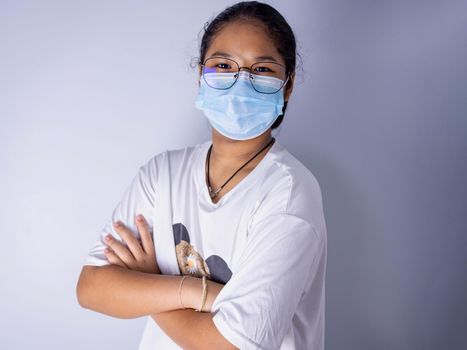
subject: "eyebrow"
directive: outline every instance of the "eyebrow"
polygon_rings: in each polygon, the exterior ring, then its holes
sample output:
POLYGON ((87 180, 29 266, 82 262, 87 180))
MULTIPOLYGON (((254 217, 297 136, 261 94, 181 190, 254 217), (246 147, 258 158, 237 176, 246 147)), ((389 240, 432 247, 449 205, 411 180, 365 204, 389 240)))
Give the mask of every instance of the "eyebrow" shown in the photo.
MULTIPOLYGON (((272 56, 266 55, 262 55, 264 56, 258 56, 254 58, 257 60, 270 60, 276 62, 278 61, 272 56)), ((234 57, 225 52, 219 51, 217 51, 213 53, 212 56, 221 56, 229 58, 233 58, 234 57)))

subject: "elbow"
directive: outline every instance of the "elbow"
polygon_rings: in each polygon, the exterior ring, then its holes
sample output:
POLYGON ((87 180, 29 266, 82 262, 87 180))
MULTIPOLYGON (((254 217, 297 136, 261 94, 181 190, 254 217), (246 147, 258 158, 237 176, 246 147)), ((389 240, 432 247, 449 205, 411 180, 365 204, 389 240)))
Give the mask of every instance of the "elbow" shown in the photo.
POLYGON ((98 267, 96 266, 85 265, 82 269, 76 286, 76 295, 78 302, 80 306, 87 309, 91 309, 91 293, 93 289, 92 286, 92 278, 98 267))
POLYGON ((100 313, 117 318, 124 319, 132 319, 136 317, 127 310, 122 310, 122 307, 114 307, 112 302, 108 303, 109 297, 106 293, 109 293, 106 285, 105 276, 107 269, 113 269, 116 267, 85 265, 82 269, 76 287, 76 297, 80 306, 86 309, 100 313))

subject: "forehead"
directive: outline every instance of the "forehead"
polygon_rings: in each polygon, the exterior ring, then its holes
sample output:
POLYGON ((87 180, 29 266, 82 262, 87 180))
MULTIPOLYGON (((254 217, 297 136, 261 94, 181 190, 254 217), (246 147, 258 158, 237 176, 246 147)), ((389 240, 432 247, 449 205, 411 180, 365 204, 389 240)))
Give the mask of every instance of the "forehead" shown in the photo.
POLYGON ((214 37, 206 53, 206 58, 217 52, 221 52, 226 53, 241 64, 248 62, 252 63, 257 61, 257 57, 270 56, 279 63, 285 64, 274 43, 268 34, 265 26, 259 22, 236 21, 225 25, 214 37))

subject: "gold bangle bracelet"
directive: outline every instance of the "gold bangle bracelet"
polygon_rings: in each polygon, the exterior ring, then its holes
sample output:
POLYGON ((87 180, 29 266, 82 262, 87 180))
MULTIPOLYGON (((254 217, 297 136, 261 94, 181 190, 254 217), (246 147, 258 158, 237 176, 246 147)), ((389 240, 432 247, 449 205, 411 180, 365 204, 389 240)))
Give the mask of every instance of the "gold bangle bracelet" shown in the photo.
POLYGON ((200 309, 202 312, 202 309, 205 305, 207 298, 207 289, 208 287, 206 277, 204 277, 205 291, 203 299, 203 302, 200 309))
MULTIPOLYGON (((203 286, 201 299, 201 303, 202 305, 202 300, 204 297, 205 288, 204 281, 204 275, 202 279, 203 283, 203 286)), ((195 309, 195 311, 200 312, 201 312, 201 311, 200 307, 199 309, 195 309)))
POLYGON ((195 311, 202 312, 202 308, 204 307, 206 301, 207 293, 207 287, 206 276, 203 276, 202 278, 203 286, 202 299, 200 308, 197 310, 195 311))
POLYGON ((181 291, 183 282, 186 277, 189 277, 189 275, 184 275, 181 280, 179 288, 179 295, 180 303, 183 309, 186 309, 186 307, 184 307, 183 302, 182 304, 181 291))

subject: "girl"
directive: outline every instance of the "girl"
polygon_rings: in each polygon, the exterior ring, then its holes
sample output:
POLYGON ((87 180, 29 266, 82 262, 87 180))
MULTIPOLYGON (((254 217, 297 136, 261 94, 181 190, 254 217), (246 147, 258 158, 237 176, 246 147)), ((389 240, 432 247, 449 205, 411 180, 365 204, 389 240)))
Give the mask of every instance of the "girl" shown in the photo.
POLYGON ((78 300, 83 307, 120 318, 149 317, 138 349, 241 349, 324 350, 324 291, 326 256, 326 231, 320 186, 312 173, 272 136, 272 130, 281 125, 294 82, 296 57, 296 44, 293 32, 281 14, 267 4, 250 1, 238 3, 226 9, 205 27, 199 54, 199 91, 194 105, 204 113, 212 128, 212 140, 189 147, 159 153, 142 165, 87 258, 77 286, 78 300))

